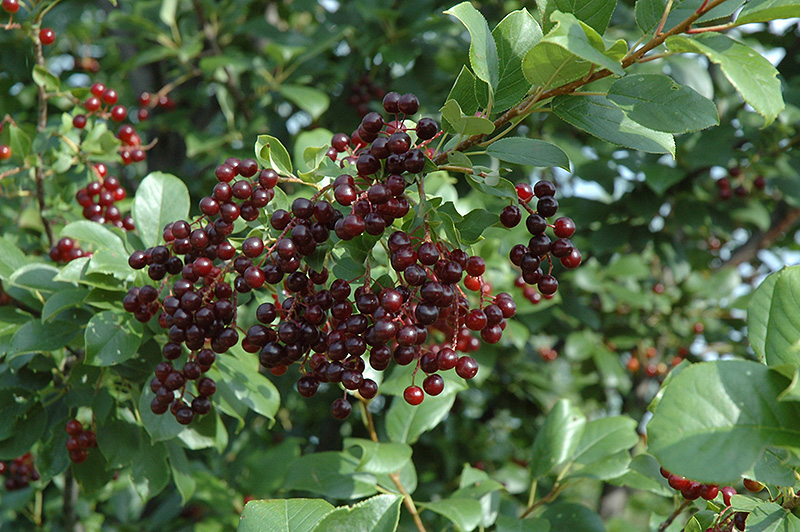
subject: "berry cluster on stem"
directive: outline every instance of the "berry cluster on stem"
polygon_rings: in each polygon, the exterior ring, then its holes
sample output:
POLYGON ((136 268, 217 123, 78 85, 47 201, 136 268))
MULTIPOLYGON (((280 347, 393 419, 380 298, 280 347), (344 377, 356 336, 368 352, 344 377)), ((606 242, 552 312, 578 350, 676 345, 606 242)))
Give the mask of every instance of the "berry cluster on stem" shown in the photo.
MULTIPOLYGON (((299 367, 298 392, 306 398, 315 395, 322 383, 341 384, 344 393, 331 404, 332 416, 344 420, 351 412, 348 392, 368 401, 378 394, 377 383, 363 374, 368 365, 377 372, 387 369, 391 363, 415 368, 403 398, 412 406, 421 403, 426 395, 442 394, 445 382, 440 373, 449 370, 468 380, 478 374, 478 362, 467 354, 483 343, 499 343, 508 320, 517 308, 510 294, 491 295, 491 287, 482 279, 487 267, 484 259, 438 237, 424 219, 423 225, 408 233, 392 226, 412 208, 405 189, 414 184, 422 197, 429 142, 441 133, 433 119, 407 120, 420 109, 415 95, 389 92, 382 101, 390 120, 375 111, 365 114, 359 127, 349 136, 336 132, 326 155, 343 169, 355 167, 355 172, 341 174, 309 197, 296 197, 288 210, 276 209, 269 216, 269 228, 256 228, 236 246, 230 241, 236 219, 254 222, 274 197, 277 184, 298 179, 258 165, 256 160, 229 158, 215 169, 216 185, 198 204, 202 215, 194 221, 178 220, 164 227, 164 244, 131 254, 128 262, 133 269, 144 269, 157 286, 133 287, 123 301, 124 307, 143 323, 156 316, 168 339, 150 387, 154 395, 150 410, 160 415, 169 410, 181 424, 210 411, 215 382, 204 376, 217 357, 239 343, 244 351, 257 355, 261 366, 280 376, 296 363, 299 367), (333 278, 327 266, 334 244, 360 238, 373 238, 386 247, 393 276, 373 280, 368 259, 365 274, 355 279, 333 278), (256 323, 247 326, 236 316, 239 298, 257 300, 256 323), (319 251, 326 254, 325 262, 318 259, 319 251)), ((554 187, 546 194, 540 191, 539 217, 555 214, 554 187)), ((530 252, 571 256, 573 248, 546 245, 530 252)), ((575 226, 556 221, 556 234, 567 238, 575 226)))

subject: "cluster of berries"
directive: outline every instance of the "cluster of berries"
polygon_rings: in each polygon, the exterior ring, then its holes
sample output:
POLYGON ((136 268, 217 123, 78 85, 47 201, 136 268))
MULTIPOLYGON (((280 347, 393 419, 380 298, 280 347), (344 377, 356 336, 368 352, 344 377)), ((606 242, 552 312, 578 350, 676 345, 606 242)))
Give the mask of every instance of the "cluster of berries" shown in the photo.
POLYGON ((148 92, 142 92, 138 98, 139 108, 137 111, 137 117, 140 122, 146 121, 150 118, 151 110, 156 108, 168 111, 173 111, 176 107, 176 103, 169 95, 154 95, 148 92))
MULTIPOLYGON (((517 244, 511 250, 509 256, 512 263, 522 269, 521 281, 517 285, 535 285, 543 296, 551 296, 557 291, 558 282, 552 274, 553 264, 550 255, 560 259, 562 266, 572 269, 578 267, 582 260, 582 255, 569 239, 575 232, 576 226, 572 219, 567 217, 561 217, 555 220, 554 224, 548 224, 547 219, 555 215, 558 209, 558 203, 554 196, 556 191, 555 185, 551 181, 541 180, 532 187, 526 183, 516 184, 516 190, 520 203, 529 214, 526 220, 526 227, 531 235, 528 244, 517 244), (538 199, 535 212, 528 204, 535 195, 538 199), (551 228, 556 238, 552 240, 545 232, 547 228, 551 228), (545 274, 542 268, 545 259, 549 266, 545 274)), ((501 211, 500 220, 503 225, 510 228, 518 225, 523 217, 519 206, 511 205, 501 211)), ((525 297, 536 304, 540 299, 533 296, 530 290, 525 297)))
MULTIPOLYGON (((747 197, 750 192, 746 186, 744 173, 740 167, 734 167, 728 170, 728 177, 723 177, 715 181, 719 191, 718 194, 720 199, 725 200, 731 199, 734 195, 740 198, 747 197)), ((763 190, 766 186, 766 179, 760 175, 756 175, 752 181, 752 188, 758 190, 763 190)))
POLYGON ((124 199, 127 195, 126 191, 117 178, 113 176, 108 176, 107 167, 102 163, 93 164, 93 168, 99 179, 90 183, 76 193, 76 200, 83 209, 84 218, 100 223, 107 223, 128 231, 135 230, 133 218, 129 215, 123 217, 120 209, 114 204, 124 199))
POLYGON ((12 491, 22 489, 28 487, 31 481, 38 481, 41 477, 34 465, 32 454, 29 452, 21 456, 13 459, 10 464, 0 461, 0 475, 6 476, 4 484, 7 491, 12 491))
POLYGON ((92 256, 92 252, 88 252, 81 249, 79 245, 71 238, 67 237, 63 237, 50 249, 49 256, 54 262, 61 263, 66 263, 79 258, 92 256))
POLYGON ((385 96, 386 92, 383 88, 375 84, 373 80, 367 75, 362 75, 358 81, 350 85, 347 99, 347 103, 356 110, 359 116, 363 117, 370 112, 370 103, 374 100, 380 100, 385 96))
MULTIPOLYGON (((709 501, 713 500, 720 494, 722 495, 724 507, 731 508, 731 497, 737 493, 736 489, 730 486, 720 487, 714 484, 703 484, 671 473, 662 467, 659 473, 667 480, 670 487, 680 492, 683 497, 688 500, 694 500, 701 498, 709 501)), ((740 531, 745 531, 745 522, 748 516, 748 512, 737 512, 725 511, 720 514, 716 523, 704 532, 731 532, 734 528, 740 531)), ((757 492, 764 488, 763 484, 749 479, 744 479, 744 487, 750 491, 757 492)))
MULTIPOLYGON (((96 116, 106 119, 110 118, 113 122, 123 122, 128 116, 128 111, 125 106, 118 104, 119 96, 116 90, 106 86, 102 83, 96 82, 90 88, 91 95, 81 104, 87 113, 76 114, 73 118, 73 126, 78 129, 84 129, 88 123, 89 116, 96 116)), ((124 124, 118 129, 117 136, 123 145, 120 151, 121 162, 126 165, 136 162, 140 162, 146 159, 146 150, 142 145, 140 137, 133 126, 129 124, 124 124)))
POLYGON ((69 436, 66 442, 66 448, 69 454, 70 460, 75 463, 83 463, 88 457, 89 449, 97 447, 97 442, 95 432, 84 428, 81 422, 76 419, 71 419, 66 423, 65 430, 69 436))
POLYGON ((314 396, 321 383, 342 383, 344 396, 335 400, 330 411, 338 420, 349 416, 348 391, 368 400, 378 393, 377 383, 363 375, 367 362, 375 370, 384 370, 392 363, 415 366, 414 376, 403 396, 408 403, 418 405, 426 395, 439 395, 445 384, 439 372, 452 369, 463 378, 473 378, 479 369, 476 360, 466 354, 481 345, 474 332, 486 343, 497 343, 517 307, 509 294, 491 295, 491 288, 483 280, 485 261, 431 235, 426 226, 423 237, 392 229, 393 222, 410 212, 405 188, 415 181, 421 192, 428 143, 440 134, 436 122, 424 117, 413 127, 405 120, 420 109, 415 95, 390 92, 383 99, 384 110, 394 119, 386 122, 378 112, 366 113, 354 135, 334 134, 329 155, 343 168, 355 166, 355 175, 341 174, 311 197, 297 197, 288 210, 274 209, 266 233, 245 237, 238 250, 229 240, 236 220, 255 221, 274 196, 274 188, 283 179, 293 179, 268 168, 261 170, 255 160, 229 158, 215 169, 216 184, 211 195, 200 200, 201 218, 192 223, 179 219, 163 229, 165 244, 131 254, 129 265, 137 270, 145 268, 153 281, 179 275, 158 289, 151 286, 134 287, 124 299, 124 307, 142 322, 156 315, 168 338, 152 385, 152 412, 163 413, 169 409, 181 423, 190 423, 195 414, 208 413, 215 383, 202 375, 219 355, 240 342, 238 330, 246 331, 241 343, 243 350, 258 354, 259 363, 277 376, 298 362, 301 375, 296 386, 302 396, 314 396), (350 279, 335 279, 314 257, 320 249, 328 253, 339 242, 359 238, 384 239, 395 281, 372 281, 369 266, 356 287, 350 279), (263 294, 267 285, 272 300, 260 303, 256 311, 256 323, 247 328, 236 322, 237 297, 253 292, 263 294), (190 401, 186 387, 189 381, 197 381, 197 395, 190 401), (474 308, 462 287, 479 294, 474 308), (425 374, 421 387, 415 384, 419 370, 425 374), (180 370, 172 364, 179 359, 184 362, 180 370), (408 133, 414 131, 416 146, 408 133))

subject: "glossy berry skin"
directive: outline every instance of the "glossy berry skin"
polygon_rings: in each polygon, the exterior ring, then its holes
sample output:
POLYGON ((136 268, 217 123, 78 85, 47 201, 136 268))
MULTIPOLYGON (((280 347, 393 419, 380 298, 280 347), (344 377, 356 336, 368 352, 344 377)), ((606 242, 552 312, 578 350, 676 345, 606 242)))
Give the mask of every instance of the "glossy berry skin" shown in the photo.
POLYGON ((424 399, 424 392, 420 387, 416 386, 409 386, 404 390, 403 397, 407 403, 413 406, 419 405, 424 399))
POLYGON ((86 126, 87 122, 87 117, 82 114, 78 114, 80 115, 76 115, 73 119, 73 125, 75 128, 82 129, 86 126))
POLYGON ((6 160, 10 158, 12 154, 12 151, 10 147, 6 145, 0 145, 0 160, 6 160))
POLYGON ((574 222, 571 218, 567 217, 561 217, 556 219, 554 225, 554 232, 558 238, 569 238, 575 233, 576 227, 574 222))
POLYGON ((41 44, 47 46, 52 44, 55 40, 55 34, 53 30, 49 28, 42 28, 39 33, 39 37, 41 44))
POLYGON ((423 382, 423 388, 426 394, 433 396, 437 396, 443 391, 444 387, 444 379, 439 375, 433 374, 435 375, 429 375, 423 382))
POLYGON ((528 203, 532 198, 534 194, 532 187, 527 183, 518 183, 515 187, 519 200, 524 203, 528 203))
POLYGON ((350 415, 352 408, 351 404, 347 400, 343 398, 339 398, 334 401, 331 406, 331 413, 334 418, 340 420, 346 419, 350 415))
POLYGON ((748 491, 756 493, 764 489, 764 484, 757 481, 745 478, 743 481, 744 486, 748 491))
POLYGON ((471 379, 477 374, 478 370, 478 365, 476 361, 471 357, 467 356, 462 356, 458 361, 456 365, 456 373, 461 377, 465 379, 471 379))
POLYGON ((501 211, 500 218, 501 223, 507 228, 511 228, 516 226, 520 223, 522 215, 520 209, 516 205, 512 205, 506 207, 501 211))
POLYGON ((3 0, 2 6, 5 11, 9 13, 16 13, 19 9, 19 4, 18 0, 3 0))

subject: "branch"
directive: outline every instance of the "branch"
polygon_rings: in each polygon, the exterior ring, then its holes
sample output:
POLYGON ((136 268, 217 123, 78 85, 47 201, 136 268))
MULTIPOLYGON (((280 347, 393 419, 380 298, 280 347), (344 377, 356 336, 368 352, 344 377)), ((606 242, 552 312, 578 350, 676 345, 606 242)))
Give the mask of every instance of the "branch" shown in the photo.
MULTIPOLYGON (((556 96, 573 93, 579 88, 597 80, 610 76, 612 72, 606 69, 602 69, 580 79, 555 88, 543 91, 538 91, 504 113, 494 121, 495 131, 507 124, 515 118, 529 114, 536 103, 550 99, 556 96)), ((631 51, 622 59, 621 64, 623 68, 627 68, 636 63, 648 52, 662 44, 670 36, 686 32, 696 20, 712 9, 728 0, 712 0, 702 9, 695 12, 682 22, 666 32, 655 36, 641 48, 631 51)), ((451 151, 464 151, 484 141, 487 135, 479 134, 463 140, 456 145, 451 151)), ((444 152, 437 155, 432 161, 438 165, 446 161, 448 152, 444 152)))
POLYGON ((690 500, 684 499, 680 506, 674 510, 672 514, 663 522, 661 524, 657 530, 657 532, 663 532, 671 525, 675 518, 687 508, 691 502, 690 500))
POLYGON ((748 241, 734 252, 730 258, 722 264, 724 266, 737 266, 745 262, 748 262, 755 258, 759 250, 771 247, 781 236, 793 228, 797 223, 800 218, 800 209, 794 208, 783 214, 774 221, 770 229, 765 232, 758 231, 754 233, 748 241))
MULTIPOLYGON (((404 487, 397 473, 391 473, 389 476, 404 499, 404 504, 411 515, 419 532, 427 532, 419 516, 419 513, 411 496, 404 487)), ((372 441, 378 443, 379 441, 375 428, 372 416, 367 407, 367 401, 361 399, 360 402, 369 434, 372 441)))

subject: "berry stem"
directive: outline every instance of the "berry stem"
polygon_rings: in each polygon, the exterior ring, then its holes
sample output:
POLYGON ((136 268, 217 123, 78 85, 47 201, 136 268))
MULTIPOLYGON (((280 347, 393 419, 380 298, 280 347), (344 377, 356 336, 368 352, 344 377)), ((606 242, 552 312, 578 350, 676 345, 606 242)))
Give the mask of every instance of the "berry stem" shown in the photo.
MULTIPOLYGON (((391 473, 389 476, 404 499, 404 504, 411 515, 419 532, 427 532, 419 516, 419 513, 411 496, 404 487, 397 473, 391 473)), ((366 427, 370 435, 370 439, 374 442, 378 443, 379 439, 376 432, 373 418, 367 407, 367 401, 360 399, 365 421, 366 427)))
POLYGON ((669 527, 676 517, 682 513, 691 503, 692 501, 688 499, 684 499, 683 501, 664 522, 662 522, 656 532, 663 532, 669 527))

